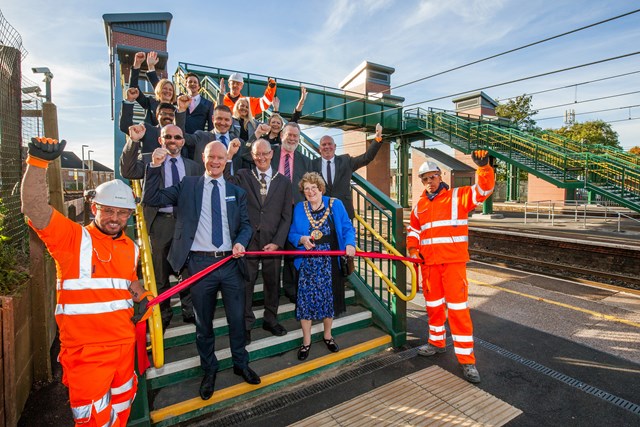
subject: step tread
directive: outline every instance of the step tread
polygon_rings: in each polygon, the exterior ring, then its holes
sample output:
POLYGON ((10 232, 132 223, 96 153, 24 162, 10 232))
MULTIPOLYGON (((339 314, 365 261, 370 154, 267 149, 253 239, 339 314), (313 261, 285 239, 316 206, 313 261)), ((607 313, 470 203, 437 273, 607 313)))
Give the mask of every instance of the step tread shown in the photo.
POLYGON ((342 336, 340 342, 343 346, 338 353, 329 353, 322 343, 320 350, 313 346, 308 361, 302 362, 297 360, 295 351, 288 352, 282 355, 250 363, 252 368, 261 376, 261 384, 257 386, 247 384, 229 370, 218 373, 216 381, 216 389, 211 400, 203 401, 198 395, 201 377, 191 379, 182 383, 166 387, 156 393, 153 404, 155 409, 150 412, 151 422, 156 423, 171 417, 175 417, 195 411, 194 416, 202 415, 202 412, 209 412, 225 406, 225 402, 242 395, 251 393, 251 397, 260 393, 260 389, 282 387, 295 380, 305 378, 318 370, 362 356, 369 354, 377 349, 389 348, 391 344, 391 338, 377 328, 372 326, 356 331, 352 331, 342 336))

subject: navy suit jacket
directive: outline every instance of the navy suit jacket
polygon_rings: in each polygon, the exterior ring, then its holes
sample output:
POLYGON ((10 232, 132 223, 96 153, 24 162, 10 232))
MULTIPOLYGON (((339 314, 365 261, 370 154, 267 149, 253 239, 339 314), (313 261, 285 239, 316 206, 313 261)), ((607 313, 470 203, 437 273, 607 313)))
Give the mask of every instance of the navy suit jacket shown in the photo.
MULTIPOLYGON (((168 260, 174 271, 181 271, 187 260, 194 240, 201 212, 204 183, 204 176, 185 176, 180 184, 170 187, 162 188, 161 168, 148 166, 146 172, 143 193, 143 203, 153 206, 159 206, 172 205, 176 207, 176 226, 171 247, 168 256, 168 260)), ((246 249, 252 236, 252 229, 248 215, 246 191, 226 181, 227 215, 232 245, 240 242, 246 249)))
POLYGON ((186 111, 186 119, 185 128, 186 132, 192 134, 199 130, 203 131, 207 130, 211 130, 214 128, 212 119, 214 106, 212 102, 206 99, 201 94, 200 101, 193 112, 186 111))

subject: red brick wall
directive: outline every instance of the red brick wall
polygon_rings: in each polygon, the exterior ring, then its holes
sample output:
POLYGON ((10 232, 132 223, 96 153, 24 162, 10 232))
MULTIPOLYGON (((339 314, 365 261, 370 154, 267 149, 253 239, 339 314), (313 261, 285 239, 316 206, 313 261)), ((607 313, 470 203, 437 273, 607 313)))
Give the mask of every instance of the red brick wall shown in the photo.
POLYGON ((117 32, 112 32, 111 47, 114 47, 119 44, 138 47, 151 50, 160 51, 167 51, 167 45, 166 41, 125 33, 117 32))
POLYGON ((528 186, 527 191, 528 195, 527 200, 529 202, 548 200, 558 201, 566 199, 565 194, 565 189, 559 188, 554 185, 547 182, 530 174, 528 176, 528 186))

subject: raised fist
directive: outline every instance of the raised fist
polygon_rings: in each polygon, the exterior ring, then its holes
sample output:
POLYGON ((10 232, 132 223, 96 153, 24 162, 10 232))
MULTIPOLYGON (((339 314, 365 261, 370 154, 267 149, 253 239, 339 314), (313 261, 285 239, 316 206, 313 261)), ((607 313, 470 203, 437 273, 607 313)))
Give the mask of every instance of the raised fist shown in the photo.
POLYGON ((133 68, 135 69, 139 69, 144 61, 145 59, 145 53, 143 52, 137 52, 134 57, 133 68))
POLYGON ((375 132, 375 138, 382 138, 382 134, 383 128, 380 124, 381 123, 377 123, 376 125, 375 132))
POLYGON ((472 154, 472 159, 476 165, 480 167, 485 166, 488 164, 489 160, 489 155, 487 150, 475 150, 472 154))
POLYGON ((66 145, 66 140, 59 141, 55 139, 40 137, 33 137, 28 145, 28 152, 29 156, 48 162, 53 161, 61 155, 66 145))
POLYGON ((226 93, 226 89, 225 82, 224 78, 220 78, 219 86, 219 90, 221 94, 225 94, 226 93))
POLYGON ((136 100, 138 98, 139 94, 139 89, 135 87, 134 87, 127 89, 126 97, 127 101, 132 102, 136 100))
POLYGON ((139 125, 134 125, 130 126, 128 130, 129 136, 132 140, 137 142, 142 140, 146 132, 146 127, 142 124, 137 124, 139 125))
POLYGON ((180 95, 177 99, 178 109, 179 112, 183 112, 187 110, 189 108, 191 101, 191 97, 185 94, 182 94, 184 95, 180 95))
POLYGON ((255 132, 255 133, 258 138, 263 135, 268 134, 271 130, 271 129, 270 125, 264 123, 259 125, 258 126, 255 132))
POLYGON ((275 87, 276 86, 276 82, 275 79, 271 78, 270 78, 268 82, 268 86, 271 88, 275 87))
POLYGON ((238 151, 240 149, 241 143, 240 139, 236 138, 234 138, 229 144, 227 152, 228 153, 228 157, 229 159, 233 157, 238 151))
POLYGON ((161 147, 159 147, 154 150, 152 154, 152 165, 157 166, 161 165, 164 161, 166 157, 168 152, 165 148, 161 147))

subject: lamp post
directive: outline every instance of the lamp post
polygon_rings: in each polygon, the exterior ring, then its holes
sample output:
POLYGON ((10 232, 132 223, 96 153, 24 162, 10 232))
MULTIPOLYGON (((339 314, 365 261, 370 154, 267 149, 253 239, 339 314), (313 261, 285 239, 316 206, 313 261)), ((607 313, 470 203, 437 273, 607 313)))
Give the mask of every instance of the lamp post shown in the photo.
POLYGON ((94 187, 93 182, 93 170, 91 158, 91 153, 95 152, 93 150, 89 150, 88 153, 89 173, 89 181, 88 183, 89 187, 93 188, 94 187))
POLYGON ((85 160, 84 153, 85 147, 89 148, 88 147, 88 145, 82 145, 82 175, 83 191, 87 190, 86 189, 86 185, 85 174, 84 169, 85 171, 85 167, 84 158, 85 160))
POLYGON ((54 76, 51 72, 48 67, 33 67, 31 72, 38 74, 44 74, 45 76, 44 80, 45 84, 45 96, 46 102, 51 102, 51 81, 54 76))

